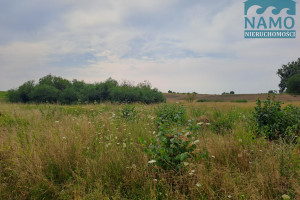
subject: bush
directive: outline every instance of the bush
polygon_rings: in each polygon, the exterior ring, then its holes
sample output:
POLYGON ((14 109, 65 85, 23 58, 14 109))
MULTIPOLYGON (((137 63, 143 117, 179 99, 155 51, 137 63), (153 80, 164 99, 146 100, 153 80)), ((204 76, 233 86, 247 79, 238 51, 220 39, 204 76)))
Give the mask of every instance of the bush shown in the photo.
POLYGON ((47 85, 37 85, 30 94, 32 100, 37 103, 47 103, 45 102, 52 103, 56 103, 58 100, 59 94, 59 90, 54 87, 55 86, 47 85))
POLYGON ((135 119, 137 115, 137 111, 136 111, 134 106, 129 105, 125 105, 121 110, 121 117, 127 120, 131 120, 135 119))
POLYGON ((204 99, 201 99, 197 100, 197 102, 211 102, 211 100, 204 99))
POLYGON ((176 129, 168 130, 163 127, 161 127, 155 139, 152 139, 148 146, 146 141, 140 138, 139 139, 145 147, 144 151, 149 155, 150 159, 149 164, 153 164, 158 166, 165 170, 178 171, 188 165, 191 160, 196 158, 195 152, 197 140, 196 141, 197 135, 196 130, 200 127, 195 126, 190 123, 188 127, 181 131, 177 131, 176 129))
POLYGON ((167 127, 171 125, 176 124, 180 125, 186 122, 187 116, 186 110, 184 106, 183 105, 175 104, 164 104, 155 108, 156 119, 158 126, 159 126, 163 125, 167 127))
POLYGON ((245 99, 239 99, 237 100, 233 100, 230 102, 239 103, 245 103, 249 102, 245 99))
POLYGON ((47 75, 39 80, 39 84, 35 84, 34 81, 28 81, 15 90, 9 90, 7 96, 9 102, 23 102, 21 103, 34 102, 39 103, 43 102, 67 104, 78 103, 80 102, 85 103, 90 103, 107 101, 118 102, 140 102, 149 104, 152 103, 165 102, 165 99, 162 93, 157 90, 156 88, 152 89, 150 84, 146 82, 138 84, 138 86, 134 86, 130 84, 126 83, 119 85, 118 82, 110 78, 105 81, 106 82, 91 84, 87 84, 82 81, 77 81, 76 79, 71 82, 60 77, 56 77, 51 75, 47 75))
POLYGON ((258 136, 262 135, 271 140, 277 140, 281 138, 287 141, 293 140, 295 136, 299 136, 300 128, 300 108, 295 106, 289 105, 282 110, 281 107, 282 102, 278 101, 275 101, 275 97, 271 98, 270 95, 263 103, 258 99, 256 102, 257 105, 254 112, 252 112, 252 116, 250 120, 250 127, 253 132, 258 136))
POLYGON ((287 93, 294 94, 300 94, 300 74, 296 74, 294 75, 288 79, 287 84, 287 93))

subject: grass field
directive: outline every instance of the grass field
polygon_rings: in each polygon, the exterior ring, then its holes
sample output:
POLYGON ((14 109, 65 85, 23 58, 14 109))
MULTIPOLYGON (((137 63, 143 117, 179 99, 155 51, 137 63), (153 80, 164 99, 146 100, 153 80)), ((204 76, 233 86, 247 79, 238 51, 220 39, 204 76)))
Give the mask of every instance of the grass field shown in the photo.
MULTIPOLYGON (((182 170, 175 172, 166 171, 154 164, 148 163, 150 159, 144 151, 139 138, 148 141, 156 136, 158 131, 154 109, 159 105, 150 105, 134 104, 136 112, 134 120, 124 118, 121 112, 125 105, 108 103, 92 105, 76 105, 68 106, 40 104, 40 105, 8 104, 0 101, 0 199, 241 199, 282 199, 282 195, 287 195, 292 199, 300 199, 300 155, 299 144, 287 144, 283 142, 271 142, 261 138, 254 138, 247 129, 247 121, 255 105, 254 102, 243 103, 223 102, 184 103, 187 113, 188 119, 195 119, 199 125, 196 151, 201 153, 201 159, 190 161, 182 170), (226 127, 216 130, 211 128, 217 120, 229 116, 231 120, 226 127)), ((300 100, 291 103, 300 107, 300 100)), ((177 130, 182 129, 185 125, 178 126, 177 130)))

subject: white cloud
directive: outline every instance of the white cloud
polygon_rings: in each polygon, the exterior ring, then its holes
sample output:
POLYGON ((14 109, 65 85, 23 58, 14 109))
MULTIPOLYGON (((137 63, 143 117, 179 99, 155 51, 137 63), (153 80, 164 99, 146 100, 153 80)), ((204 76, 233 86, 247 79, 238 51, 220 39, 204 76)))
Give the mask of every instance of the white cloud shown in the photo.
MULTIPOLYGON (((42 15, 43 21, 39 22, 39 15, 35 15, 37 23, 27 27, 35 27, 34 31, 27 31, 24 23, 25 29, 20 31, 18 29, 1 27, 0 36, 5 33, 5 41, 2 45, 0 38, 0 90, 6 90, 17 86, 26 80, 35 79, 48 73, 63 76, 70 79, 75 78, 91 82, 102 81, 110 77, 120 80, 131 80, 137 82, 148 80, 156 87, 164 91, 169 89, 177 91, 195 91, 203 93, 219 93, 232 90, 243 93, 256 92, 265 92, 270 89, 276 89, 279 81, 276 72, 281 65, 297 59, 300 45, 299 38, 288 40, 271 39, 267 40, 247 40, 243 38, 244 14, 243 1, 200 1, 168 0, 164 1, 154 0, 128 0, 102 1, 90 0, 84 1, 56 0, 51 2, 51 11, 47 11, 47 17, 42 15)), ((26 13, 35 13, 39 6, 47 7, 47 3, 35 0, 29 0, 30 2, 21 15, 27 17, 26 13)), ((17 20, 19 15, 9 10, 2 14, 17 20)), ((300 20, 296 19, 296 28, 299 33, 300 20)))

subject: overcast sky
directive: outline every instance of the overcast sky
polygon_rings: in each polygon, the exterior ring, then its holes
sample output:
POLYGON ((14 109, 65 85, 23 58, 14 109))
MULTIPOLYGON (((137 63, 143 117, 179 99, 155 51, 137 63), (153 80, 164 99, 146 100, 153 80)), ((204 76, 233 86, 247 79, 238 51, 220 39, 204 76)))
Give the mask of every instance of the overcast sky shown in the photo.
MULTIPOLYGON (((145 80, 151 81, 152 85, 162 91, 193 92, 215 94, 232 91, 239 93, 262 93, 272 89, 278 90, 279 79, 276 73, 281 66, 300 57, 300 36, 295 39, 244 39, 244 13, 243 0, 109 0, 53 0, 49 1, 41 0, 0 0, 0 90, 6 90, 17 87, 28 80, 36 80, 48 74, 65 77, 70 80, 74 79, 83 80, 90 83, 103 81, 110 77, 119 81, 129 80, 136 84, 145 80)), ((300 35, 300 9, 297 2, 297 10, 299 14, 295 16, 296 23, 295 28, 300 35)))

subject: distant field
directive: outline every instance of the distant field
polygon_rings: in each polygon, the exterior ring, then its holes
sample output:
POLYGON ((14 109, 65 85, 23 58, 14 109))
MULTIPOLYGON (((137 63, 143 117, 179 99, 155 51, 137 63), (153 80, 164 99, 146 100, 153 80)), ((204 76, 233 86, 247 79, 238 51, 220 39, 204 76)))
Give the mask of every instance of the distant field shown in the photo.
MULTIPOLYGON (((231 94, 223 95, 219 95, 201 94, 197 94, 196 99, 196 101, 200 99, 203 100, 212 101, 216 101, 223 102, 221 101, 228 102, 242 100, 246 100, 249 102, 255 102, 257 98, 263 100, 267 98, 268 94, 239 94, 229 95, 231 94)), ((300 101, 300 95, 279 94, 278 94, 276 94, 276 99, 284 102, 299 101, 300 101)), ((164 93, 164 95, 167 100, 168 101, 172 102, 177 101, 184 101, 186 96, 185 94, 174 94, 164 93)))

